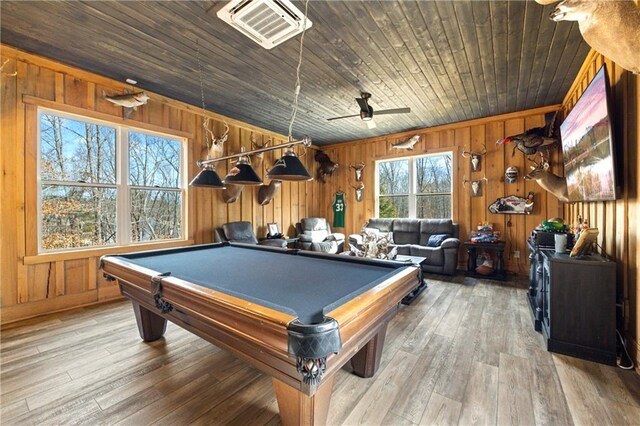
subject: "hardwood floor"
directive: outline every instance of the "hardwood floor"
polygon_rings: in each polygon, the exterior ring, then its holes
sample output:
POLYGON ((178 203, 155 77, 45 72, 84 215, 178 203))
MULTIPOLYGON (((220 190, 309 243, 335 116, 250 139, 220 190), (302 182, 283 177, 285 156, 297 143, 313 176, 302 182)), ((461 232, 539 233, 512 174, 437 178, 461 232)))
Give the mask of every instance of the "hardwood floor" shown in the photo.
MULTIPOLYGON (((429 276, 429 287, 411 306, 405 307, 389 325, 381 367, 374 379, 364 379, 351 375, 346 365, 336 378, 329 418, 329 424, 384 424, 403 425, 426 424, 593 424, 640 424, 640 377, 636 373, 546 352, 540 335, 533 330, 523 289, 512 284, 458 277, 441 282, 441 277, 429 276)), ((118 302, 11 324, 2 330, 0 392, 0 422, 4 425, 44 424, 123 424, 127 425, 162 424, 278 424, 280 420, 270 379, 227 353, 170 323, 164 340, 144 344, 139 337, 129 302, 118 302)))

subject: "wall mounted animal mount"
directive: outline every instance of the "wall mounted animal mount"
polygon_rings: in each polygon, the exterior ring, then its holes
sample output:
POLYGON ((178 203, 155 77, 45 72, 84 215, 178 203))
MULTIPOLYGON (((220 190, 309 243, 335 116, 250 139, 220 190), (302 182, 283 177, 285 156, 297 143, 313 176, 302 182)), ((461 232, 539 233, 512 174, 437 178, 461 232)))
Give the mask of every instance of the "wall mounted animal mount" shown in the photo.
POLYGON ((547 151, 556 147, 558 142, 555 123, 557 115, 556 111, 550 120, 548 120, 545 126, 529 129, 520 134, 506 137, 495 142, 498 144, 514 143, 512 157, 515 155, 516 149, 521 151, 526 156, 534 155, 539 152, 547 151))
POLYGON ((391 148, 401 150, 399 149, 412 150, 414 149, 414 145, 420 141, 420 135, 415 135, 405 141, 394 144, 391 145, 391 148))
POLYGON ((17 76, 17 71, 10 73, 3 71, 3 70, 5 66, 9 61, 9 59, 6 59, 0 66, 0 74, 5 76, 12 77, 17 76))
POLYGON ((208 154, 211 158, 216 158, 220 157, 224 155, 224 143, 228 140, 229 132, 229 127, 227 123, 224 123, 225 129, 222 135, 218 138, 216 138, 213 131, 210 126, 211 120, 208 116, 203 122, 203 126, 205 133, 205 144, 208 148, 209 151, 208 154))
MULTIPOLYGON (((268 147, 271 142, 270 138, 266 140, 266 141, 262 143, 258 142, 258 141, 253 132, 252 131, 250 138, 251 142, 252 150, 260 149, 268 147)), ((262 152, 251 156, 252 167, 256 170, 260 168, 260 167, 263 162, 264 152, 262 152)))
POLYGON ((350 164, 349 169, 353 169, 355 173, 355 180, 359 182, 362 181, 362 174, 364 167, 365 169, 365 163, 363 162, 358 163, 360 164, 355 165, 351 165, 350 164))
MULTIPOLYGON (((623 1, 601 0, 596 1, 564 0, 558 4, 556 8, 549 17, 554 21, 577 21, 582 35, 586 43, 594 49, 624 68, 636 74, 640 74, 640 50, 638 46, 640 22, 640 0, 623 1)), ((545 5, 555 3, 559 0, 535 0, 540 4, 545 5)))
POLYGON ((317 172, 317 178, 321 183, 325 183, 325 177, 330 176, 336 171, 339 166, 338 164, 330 160, 328 155, 322 151, 317 151, 314 158, 319 164, 317 172))
POLYGON ((549 164, 542 156, 542 161, 538 163, 534 162, 535 166, 531 166, 531 172, 524 177, 525 180, 532 180, 538 183, 539 186, 553 195, 561 202, 569 202, 567 186, 565 177, 555 175, 549 171, 549 164))
POLYGON ((357 202, 361 202, 363 198, 364 183, 362 182, 356 182, 355 186, 350 184, 350 186, 355 190, 356 200, 357 202))
POLYGON ((467 180, 465 175, 464 177, 463 182, 463 187, 467 187, 465 186, 470 182, 471 194, 474 197, 478 197, 482 195, 482 182, 488 182, 488 180, 485 175, 482 179, 476 180, 467 180))
POLYGON ((133 111, 137 111, 137 107, 144 105, 148 102, 149 98, 144 92, 128 93, 117 95, 107 95, 103 90, 102 94, 102 98, 116 105, 120 106, 124 108, 124 117, 126 120, 130 116, 133 111))
POLYGON ((465 158, 470 158, 471 168, 472 171, 481 171, 481 157, 487 153, 486 145, 486 141, 483 146, 483 150, 479 152, 466 151, 466 144, 464 148, 463 147, 462 156, 465 158))
POLYGON ((276 194, 282 183, 280 180, 271 180, 268 185, 264 185, 259 187, 258 196, 258 200, 259 204, 263 206, 268 205, 272 201, 276 194))
POLYGON ((237 200, 242 192, 243 185, 238 185, 226 183, 222 193, 223 201, 228 204, 233 203, 237 200))

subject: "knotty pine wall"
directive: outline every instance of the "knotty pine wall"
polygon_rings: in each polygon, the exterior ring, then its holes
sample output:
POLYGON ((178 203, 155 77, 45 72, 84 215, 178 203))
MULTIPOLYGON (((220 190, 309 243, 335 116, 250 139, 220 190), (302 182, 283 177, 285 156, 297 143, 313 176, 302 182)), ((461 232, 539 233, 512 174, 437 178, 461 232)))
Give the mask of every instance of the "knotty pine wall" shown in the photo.
MULTIPOLYGON (((136 127, 186 137, 189 145, 188 174, 189 180, 198 172, 195 160, 204 158, 202 140, 202 109, 150 93, 150 102, 126 121, 122 120, 123 109, 101 99, 101 93, 122 93, 126 86, 118 82, 2 45, 0 64, 9 58, 2 75, 0 160, 2 167, 0 178, 0 302, 2 323, 115 298, 119 296, 117 287, 104 280, 98 268, 99 257, 103 254, 130 251, 130 247, 101 249, 38 255, 37 250, 36 179, 37 128, 36 121, 38 106, 126 124, 136 127), (5 75, 16 71, 17 77, 5 75)), ((212 229, 226 222, 240 220, 252 221, 258 236, 266 234, 266 223, 278 222, 285 233, 293 234, 293 227, 300 218, 313 215, 312 209, 319 196, 318 184, 314 181, 306 183, 284 183, 275 199, 265 208, 257 203, 257 188, 245 188, 240 199, 232 204, 223 203, 220 190, 192 188, 187 191, 188 219, 186 241, 145 245, 144 249, 212 242, 212 229)), ((269 137, 277 144, 283 143, 286 137, 212 113, 217 135, 221 135, 224 120, 231 126, 225 153, 239 152, 240 146, 251 149, 250 137, 253 131, 258 141, 266 141, 269 137)), ((314 169, 313 150, 302 158, 312 174, 314 169)), ((265 153, 265 161, 270 161, 282 151, 265 153)), ((223 165, 217 168, 223 177, 228 167, 223 165)), ((264 174, 264 168, 258 172, 264 174)))
MULTIPOLYGON (((496 145, 496 141, 506 136, 522 133, 526 129, 544 125, 544 114, 558 110, 559 105, 450 124, 419 130, 366 139, 323 147, 328 156, 340 165, 338 171, 322 188, 323 209, 325 217, 332 218, 331 206, 335 192, 341 190, 347 194, 345 228, 336 230, 348 234, 359 232, 364 223, 375 214, 374 195, 375 161, 414 155, 453 151, 453 221, 460 225, 461 240, 468 240, 470 230, 474 230, 479 222, 487 221, 494 224, 494 229, 501 232, 508 245, 505 252, 506 268, 510 271, 522 274, 528 273, 526 240, 535 226, 545 219, 561 215, 562 211, 556 198, 541 190, 537 183, 522 179, 530 164, 519 151, 512 157, 512 146, 496 145), (505 215, 489 213, 487 206, 499 197, 507 195, 525 196, 530 190, 535 193, 535 205, 533 215, 505 215), (354 172, 348 167, 365 161, 363 176, 365 190, 362 203, 355 200, 355 191, 350 186, 354 181, 354 172), (482 159, 481 170, 471 173, 470 158, 461 157, 463 150, 481 151, 486 142, 487 153, 482 159), (486 175, 488 182, 483 184, 482 195, 478 197, 471 197, 470 186, 463 187, 464 178, 478 180, 486 175), (420 141, 415 146, 413 151, 391 149, 391 145, 415 135, 421 135, 420 141), (521 176, 515 184, 504 183, 504 171, 509 166, 517 166, 521 176), (518 249, 521 258, 516 259, 513 254, 518 249), (512 226, 506 226, 510 218, 512 226)), ((465 268, 467 258, 466 251, 461 247, 458 266, 465 268)), ((554 156, 554 167, 557 167, 557 152, 554 156)))
POLYGON ((617 286, 618 296, 624 300, 625 309, 624 328, 628 337, 632 339, 632 349, 635 353, 636 366, 640 360, 640 340, 638 334, 640 330, 640 293, 638 289, 638 270, 640 263, 640 203, 638 196, 640 189, 640 180, 638 176, 640 169, 639 139, 640 131, 640 77, 624 70, 613 62, 592 50, 586 59, 582 68, 562 104, 563 115, 568 114, 602 65, 606 64, 613 99, 611 111, 617 158, 617 175, 621 190, 616 201, 566 204, 564 208, 565 218, 575 221, 579 214, 593 227, 597 227, 599 231, 598 243, 603 247, 607 254, 617 260, 617 286))

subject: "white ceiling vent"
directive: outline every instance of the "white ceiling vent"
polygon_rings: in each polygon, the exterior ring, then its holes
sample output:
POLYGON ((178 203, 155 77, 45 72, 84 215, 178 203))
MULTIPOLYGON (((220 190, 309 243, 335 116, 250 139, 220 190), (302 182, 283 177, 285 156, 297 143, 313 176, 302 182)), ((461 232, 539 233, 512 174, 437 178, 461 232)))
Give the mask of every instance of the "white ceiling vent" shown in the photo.
MULTIPOLYGON (((304 21, 304 14, 288 0, 232 0, 217 12, 217 16, 265 48, 270 49, 302 32, 304 21)), ((307 18, 306 23, 306 29, 312 27, 312 22, 307 18)))

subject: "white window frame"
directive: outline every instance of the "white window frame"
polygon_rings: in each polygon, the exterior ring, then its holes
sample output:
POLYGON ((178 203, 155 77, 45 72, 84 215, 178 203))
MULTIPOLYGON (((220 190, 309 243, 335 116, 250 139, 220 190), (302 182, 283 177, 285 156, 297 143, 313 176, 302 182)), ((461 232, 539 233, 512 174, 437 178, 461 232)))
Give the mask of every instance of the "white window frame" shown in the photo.
POLYGON ((188 142, 186 138, 174 135, 116 123, 76 114, 64 112, 48 108, 38 107, 37 112, 37 238, 38 254, 46 254, 84 250, 100 249, 121 246, 133 246, 175 241, 187 241, 188 230, 187 225, 187 176, 188 142), (89 183, 66 181, 43 181, 48 184, 67 186, 116 188, 116 238, 114 243, 101 245, 48 249, 42 248, 42 186, 43 182, 41 178, 41 114, 51 114, 63 118, 114 128, 116 132, 115 160, 116 164, 116 179, 115 184, 89 183), (180 174, 178 187, 148 187, 129 184, 129 132, 153 135, 178 141, 180 145, 180 174), (181 196, 181 236, 177 238, 159 239, 148 241, 131 241, 131 204, 130 193, 131 189, 162 190, 180 192, 181 196))
MULTIPOLYGON (((380 180, 379 173, 379 164, 384 162, 405 161, 409 161, 409 193, 405 193, 393 194, 392 196, 408 196, 408 218, 416 219, 417 210, 417 196, 422 195, 450 195, 451 206, 450 204, 451 217, 453 214, 453 186, 454 180, 453 173, 455 173, 455 167, 453 167, 453 151, 442 151, 434 153, 423 154, 412 156, 397 157, 381 159, 375 161, 375 192, 374 196, 375 210, 375 217, 379 217, 379 202, 381 197, 379 184, 380 180), (416 175, 416 160, 420 158, 440 156, 450 155, 452 159, 452 172, 451 191, 440 193, 416 193, 417 186, 416 175)), ((388 194, 382 196, 391 196, 388 194)))

